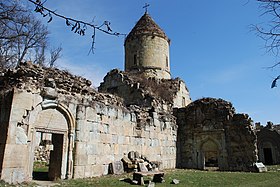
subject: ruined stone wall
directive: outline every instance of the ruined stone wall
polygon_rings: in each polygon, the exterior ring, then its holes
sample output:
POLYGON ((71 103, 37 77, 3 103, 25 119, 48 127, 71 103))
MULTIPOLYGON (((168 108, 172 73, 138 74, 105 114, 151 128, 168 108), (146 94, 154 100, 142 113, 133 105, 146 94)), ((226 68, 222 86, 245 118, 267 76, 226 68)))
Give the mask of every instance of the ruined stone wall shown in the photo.
POLYGON ((135 105, 142 107, 153 107, 159 110, 167 110, 172 111, 172 108, 178 108, 187 106, 191 101, 190 95, 188 90, 185 84, 182 80, 178 78, 174 79, 161 79, 147 78, 140 73, 130 73, 124 72, 116 69, 109 72, 104 78, 104 82, 102 82, 99 88, 99 92, 110 93, 116 95, 124 99, 124 103, 126 106, 135 105))
POLYGON ((36 144, 36 132, 52 133, 57 138, 62 137, 61 144, 57 147, 62 147, 57 154, 61 159, 61 163, 50 164, 52 177, 64 179, 69 178, 80 178, 104 175, 108 173, 109 164, 116 161, 120 161, 123 156, 131 151, 137 151, 141 154, 145 155, 150 161, 156 161, 161 163, 160 168, 175 168, 176 142, 177 128, 175 119, 171 114, 166 111, 158 111, 133 105, 126 107, 121 98, 107 93, 99 93, 90 87, 88 81, 59 70, 39 67, 27 63, 20 66, 16 69, 12 70, 7 70, 2 74, 0 86, 2 88, 14 90, 11 103, 5 103, 0 106, 9 109, 11 116, 8 121, 8 126, 6 147, 4 152, 3 165, 1 169, 1 180, 11 183, 18 183, 32 180, 32 171, 36 144), (9 88, 4 86, 9 84, 9 88))
POLYGON ((174 86, 178 87, 178 90, 175 95, 173 99, 173 108, 181 108, 186 106, 191 103, 191 99, 189 91, 184 81, 178 78, 176 78, 174 82, 176 84, 171 84, 174 86))
MULTIPOLYGON (((8 121, 8 126, 6 143, 4 152, 4 156, 0 162, 3 162, 1 170, 1 180, 11 183, 20 183, 24 181, 28 181, 32 179, 32 173, 34 146, 34 136, 36 123, 43 123, 46 127, 49 121, 48 117, 42 118, 45 120, 38 121, 37 117, 43 109, 43 107, 47 107, 49 109, 46 113, 50 118, 60 102, 59 99, 59 95, 64 95, 64 97, 60 97, 65 102, 70 103, 73 96, 91 95, 98 100, 99 96, 94 89, 90 88, 91 83, 82 77, 74 76, 65 71, 61 71, 57 69, 41 67, 28 62, 20 64, 16 69, 4 69, 0 74, 0 88, 3 92, 12 90, 13 92, 11 103, 4 103, 4 108, 10 108, 10 117, 8 121), (51 100, 50 104, 48 104, 47 100, 51 100), (47 104, 43 105, 44 100, 47 104)), ((104 99, 104 102, 114 102, 114 99, 104 99)), ((71 112, 76 110, 70 107, 74 105, 69 105, 71 112)), ((65 162, 62 167, 66 168, 65 162)), ((60 111, 54 114, 60 113, 63 116, 60 111)), ((60 120, 55 123, 59 124, 60 120)), ((46 129, 50 131, 54 129, 46 129)), ((60 129, 58 125, 57 129, 60 129)))
POLYGON ((257 161, 256 150, 256 136, 252 127, 251 120, 248 115, 240 114, 236 114, 234 109, 230 103, 220 99, 207 98, 203 98, 192 103, 186 107, 175 111, 177 118, 178 132, 177 145, 178 155, 177 153, 178 167, 204 169, 208 166, 217 166, 220 170, 243 171, 248 171, 252 169, 253 163, 257 161))
POLYGON ((273 125, 270 121, 265 127, 261 126, 255 131, 257 131, 258 147, 258 152, 259 160, 265 164, 270 165, 275 164, 279 164, 280 162, 280 136, 279 125, 273 125))
POLYGON ((76 136, 76 151, 75 156, 76 160, 74 164, 74 177, 77 178, 94 176, 108 173, 108 168, 110 163, 121 160, 125 154, 127 154, 131 151, 137 151, 152 161, 158 161, 162 163, 161 168, 175 168, 176 144, 176 129, 174 121, 162 121, 158 118, 156 113, 154 113, 150 121, 146 122, 145 126, 139 128, 135 112, 131 112, 110 106, 106 106, 95 103, 96 104, 84 105, 78 105, 76 136))
POLYGON ((227 150, 228 152, 228 160, 229 170, 246 171, 247 171, 251 170, 250 166, 252 166, 252 163, 256 162, 258 160, 257 153, 257 139, 255 131, 254 132, 252 121, 247 114, 234 114, 230 121, 229 125, 224 128, 228 128, 228 131, 226 135, 229 139, 227 150))
MULTIPOLYGON (((108 174, 108 168, 110 163, 121 160, 124 155, 131 151, 137 151, 152 161, 157 161, 161 163, 160 168, 174 168, 176 156, 176 126, 174 118, 158 119, 158 114, 154 112, 144 126, 139 126, 140 121, 137 121, 136 113, 132 111, 114 106, 106 105, 102 103, 90 100, 85 100, 81 101, 73 97, 70 99, 59 95, 56 99, 57 104, 64 105, 76 118, 74 135, 73 160, 73 178, 80 178, 104 175, 108 174)), ((58 127, 54 125, 64 124, 64 117, 53 120, 47 128, 42 128, 47 126, 45 122, 51 117, 53 117, 54 112, 59 113, 56 108, 43 110, 39 112, 37 116, 44 115, 48 116, 37 119, 36 116, 28 115, 25 117, 27 110, 32 114, 32 109, 44 102, 44 99, 38 94, 24 92, 20 93, 16 92, 13 103, 14 107, 11 112, 13 116, 9 123, 9 141, 6 145, 4 164, 2 172, 2 179, 9 182, 14 183, 26 181, 31 179, 31 171, 34 154, 33 140, 34 142, 34 128, 38 128, 47 132, 56 132, 58 127), (31 123, 33 117, 36 122, 35 127, 31 123), (18 125, 24 120, 24 126, 18 125), (10 178, 13 172, 13 179, 10 178)), ((65 152, 68 152, 68 148, 64 146, 65 152)), ((67 172, 65 169, 64 178, 67 172)))

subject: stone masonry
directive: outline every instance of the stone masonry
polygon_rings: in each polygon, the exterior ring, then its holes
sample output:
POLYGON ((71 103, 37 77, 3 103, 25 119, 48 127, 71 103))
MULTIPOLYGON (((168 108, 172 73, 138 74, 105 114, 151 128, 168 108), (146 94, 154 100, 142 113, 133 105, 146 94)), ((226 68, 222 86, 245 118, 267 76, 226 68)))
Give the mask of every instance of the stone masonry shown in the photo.
POLYGON ((148 13, 145 13, 139 20, 131 31, 128 35, 125 40, 125 71, 130 72, 140 72, 147 77, 155 77, 159 79, 170 79, 170 68, 169 47, 170 41, 164 32, 153 20, 148 13))
POLYGON ((166 106, 154 111, 149 107, 134 106, 126 107, 121 98, 110 94, 100 93, 89 87, 89 81, 56 69, 44 68, 25 62, 16 69, 2 72, 0 87, 2 91, 1 107, 13 106, 8 110, 1 109, 1 124, 3 136, 1 136, 1 179, 10 183, 17 183, 32 180, 32 170, 35 147, 36 132, 48 132, 62 137, 60 150, 55 153, 62 156, 61 161, 54 170, 62 170, 55 178, 80 178, 104 175, 108 173, 109 164, 122 159, 124 155, 131 151, 136 150, 142 155, 146 156, 151 161, 161 162, 161 168, 175 168, 177 128, 175 118, 167 112, 166 106), (10 115, 5 112, 10 111, 10 115))
POLYGON ((253 171, 253 165, 257 160, 256 137, 251 120, 247 114, 236 114, 232 104, 221 99, 203 98, 192 103, 185 108, 182 108, 176 111, 178 129, 177 146, 178 151, 177 153, 178 167, 183 168, 191 168, 204 169, 207 167, 216 167, 220 170, 239 171, 253 171))
POLYGON ((278 164, 280 163, 280 125, 273 124, 272 122, 268 122, 266 126, 262 126, 259 124, 255 125, 257 126, 256 131, 258 140, 257 145, 258 143, 258 152, 259 160, 265 164, 267 165, 278 164))
POLYGON ((253 130, 249 116, 245 114, 236 114, 234 109, 230 103, 221 99, 205 98, 192 102, 187 88, 183 80, 176 78, 171 80, 170 69, 169 48, 170 40, 146 12, 139 20, 126 39, 125 44, 125 71, 113 70, 106 75, 98 90, 91 87, 91 82, 84 78, 59 69, 42 67, 35 65, 30 62, 22 63, 13 69, 0 70, 0 180, 15 184, 32 180, 32 176, 34 161, 45 160, 49 163, 48 176, 49 180, 78 178, 106 175, 110 172, 109 166, 113 166, 110 171, 122 172, 123 168, 130 169, 145 168, 145 162, 151 170, 154 166, 160 170, 174 167, 203 169, 214 168, 221 170, 241 171, 252 171, 253 164, 257 161, 256 150, 256 136, 253 130), (39 147, 47 140, 48 144, 47 154, 43 153, 47 147, 39 147), (48 139, 41 139, 42 135, 47 135, 48 139), (122 162, 126 164, 122 167, 122 162))

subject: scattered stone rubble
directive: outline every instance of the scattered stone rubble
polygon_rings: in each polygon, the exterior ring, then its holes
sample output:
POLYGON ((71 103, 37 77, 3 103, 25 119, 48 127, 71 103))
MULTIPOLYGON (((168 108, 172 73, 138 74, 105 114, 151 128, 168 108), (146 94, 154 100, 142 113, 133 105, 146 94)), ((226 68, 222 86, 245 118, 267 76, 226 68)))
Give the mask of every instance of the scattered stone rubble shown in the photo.
POLYGON ((53 150, 53 146, 51 142, 52 141, 46 140, 42 140, 40 144, 39 145, 35 147, 34 154, 34 161, 39 162, 47 162, 45 163, 49 164, 50 155, 50 151, 53 150))
POLYGON ((180 182, 181 181, 177 179, 173 179, 171 182, 171 184, 179 184, 180 182))
POLYGON ((122 159, 122 161, 124 165, 124 170, 127 172, 136 172, 138 171, 143 172, 154 171, 158 171, 161 163, 157 161, 149 161, 144 155, 140 155, 139 152, 135 151, 130 151, 127 156, 125 155, 122 159))
POLYGON ((69 94, 71 93, 84 94, 91 94, 97 91, 90 87, 91 83, 90 81, 82 77, 73 75, 68 72, 53 68, 49 68, 37 65, 30 62, 20 63, 20 65, 14 69, 6 69, 1 73, 0 80, 1 83, 0 88, 6 88, 14 86, 18 88, 25 89, 30 91, 38 89, 45 86, 50 87, 56 87, 59 93, 69 94))
POLYGON ((160 171, 159 170, 159 169, 161 162, 157 161, 149 161, 146 156, 140 155, 139 152, 135 151, 131 151, 120 160, 122 161, 117 161, 113 163, 111 163, 111 165, 110 169, 112 174, 121 174, 124 172, 133 172, 133 180, 129 179, 120 179, 123 181, 130 182, 128 183, 139 185, 145 185, 144 180, 144 176, 149 176, 153 177, 152 181, 149 181, 149 185, 147 186, 154 185, 154 182, 162 183, 165 182, 164 177, 164 172, 160 171))
POLYGON ((50 151, 51 151, 48 147, 44 146, 37 146, 36 148, 35 146, 34 157, 34 161, 37 162, 44 162, 49 163, 50 155, 50 151))

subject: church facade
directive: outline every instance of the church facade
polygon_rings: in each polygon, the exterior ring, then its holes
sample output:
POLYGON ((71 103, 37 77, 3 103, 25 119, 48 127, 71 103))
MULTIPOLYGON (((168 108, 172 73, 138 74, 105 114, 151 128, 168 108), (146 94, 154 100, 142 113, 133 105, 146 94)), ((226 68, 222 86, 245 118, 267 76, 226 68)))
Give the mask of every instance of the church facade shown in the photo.
POLYGON ((236 114, 232 104, 221 99, 205 98, 192 102, 187 88, 183 80, 179 78, 171 79, 169 49, 170 41, 165 33, 146 12, 140 19, 125 40, 125 71, 115 70, 109 71, 97 91, 91 87, 91 82, 81 77, 72 75, 68 72, 50 68, 40 67, 30 62, 20 64, 17 68, 4 70, 0 75, 0 128, 0 179, 10 183, 19 183, 32 180, 33 176, 33 167, 36 162, 38 149, 42 149, 45 142, 49 142, 49 156, 47 160, 49 165, 48 176, 51 180, 60 179, 81 178, 105 175, 109 173, 109 165, 120 160, 131 151, 136 151, 150 160, 159 163, 159 168, 164 169, 177 167, 182 168, 206 169, 210 166, 220 170, 237 171, 251 171, 257 159, 256 136, 249 116, 245 114, 236 114))

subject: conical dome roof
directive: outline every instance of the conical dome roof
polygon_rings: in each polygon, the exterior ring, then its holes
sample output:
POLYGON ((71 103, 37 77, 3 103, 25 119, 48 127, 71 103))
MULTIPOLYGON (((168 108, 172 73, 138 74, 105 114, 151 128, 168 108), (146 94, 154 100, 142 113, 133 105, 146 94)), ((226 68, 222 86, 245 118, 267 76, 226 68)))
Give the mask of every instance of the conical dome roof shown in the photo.
POLYGON ((131 39, 139 35, 149 35, 161 37, 165 39, 169 42, 169 40, 165 33, 164 32, 155 22, 148 13, 145 13, 139 20, 136 24, 132 30, 128 35, 126 39, 127 40, 131 39))

